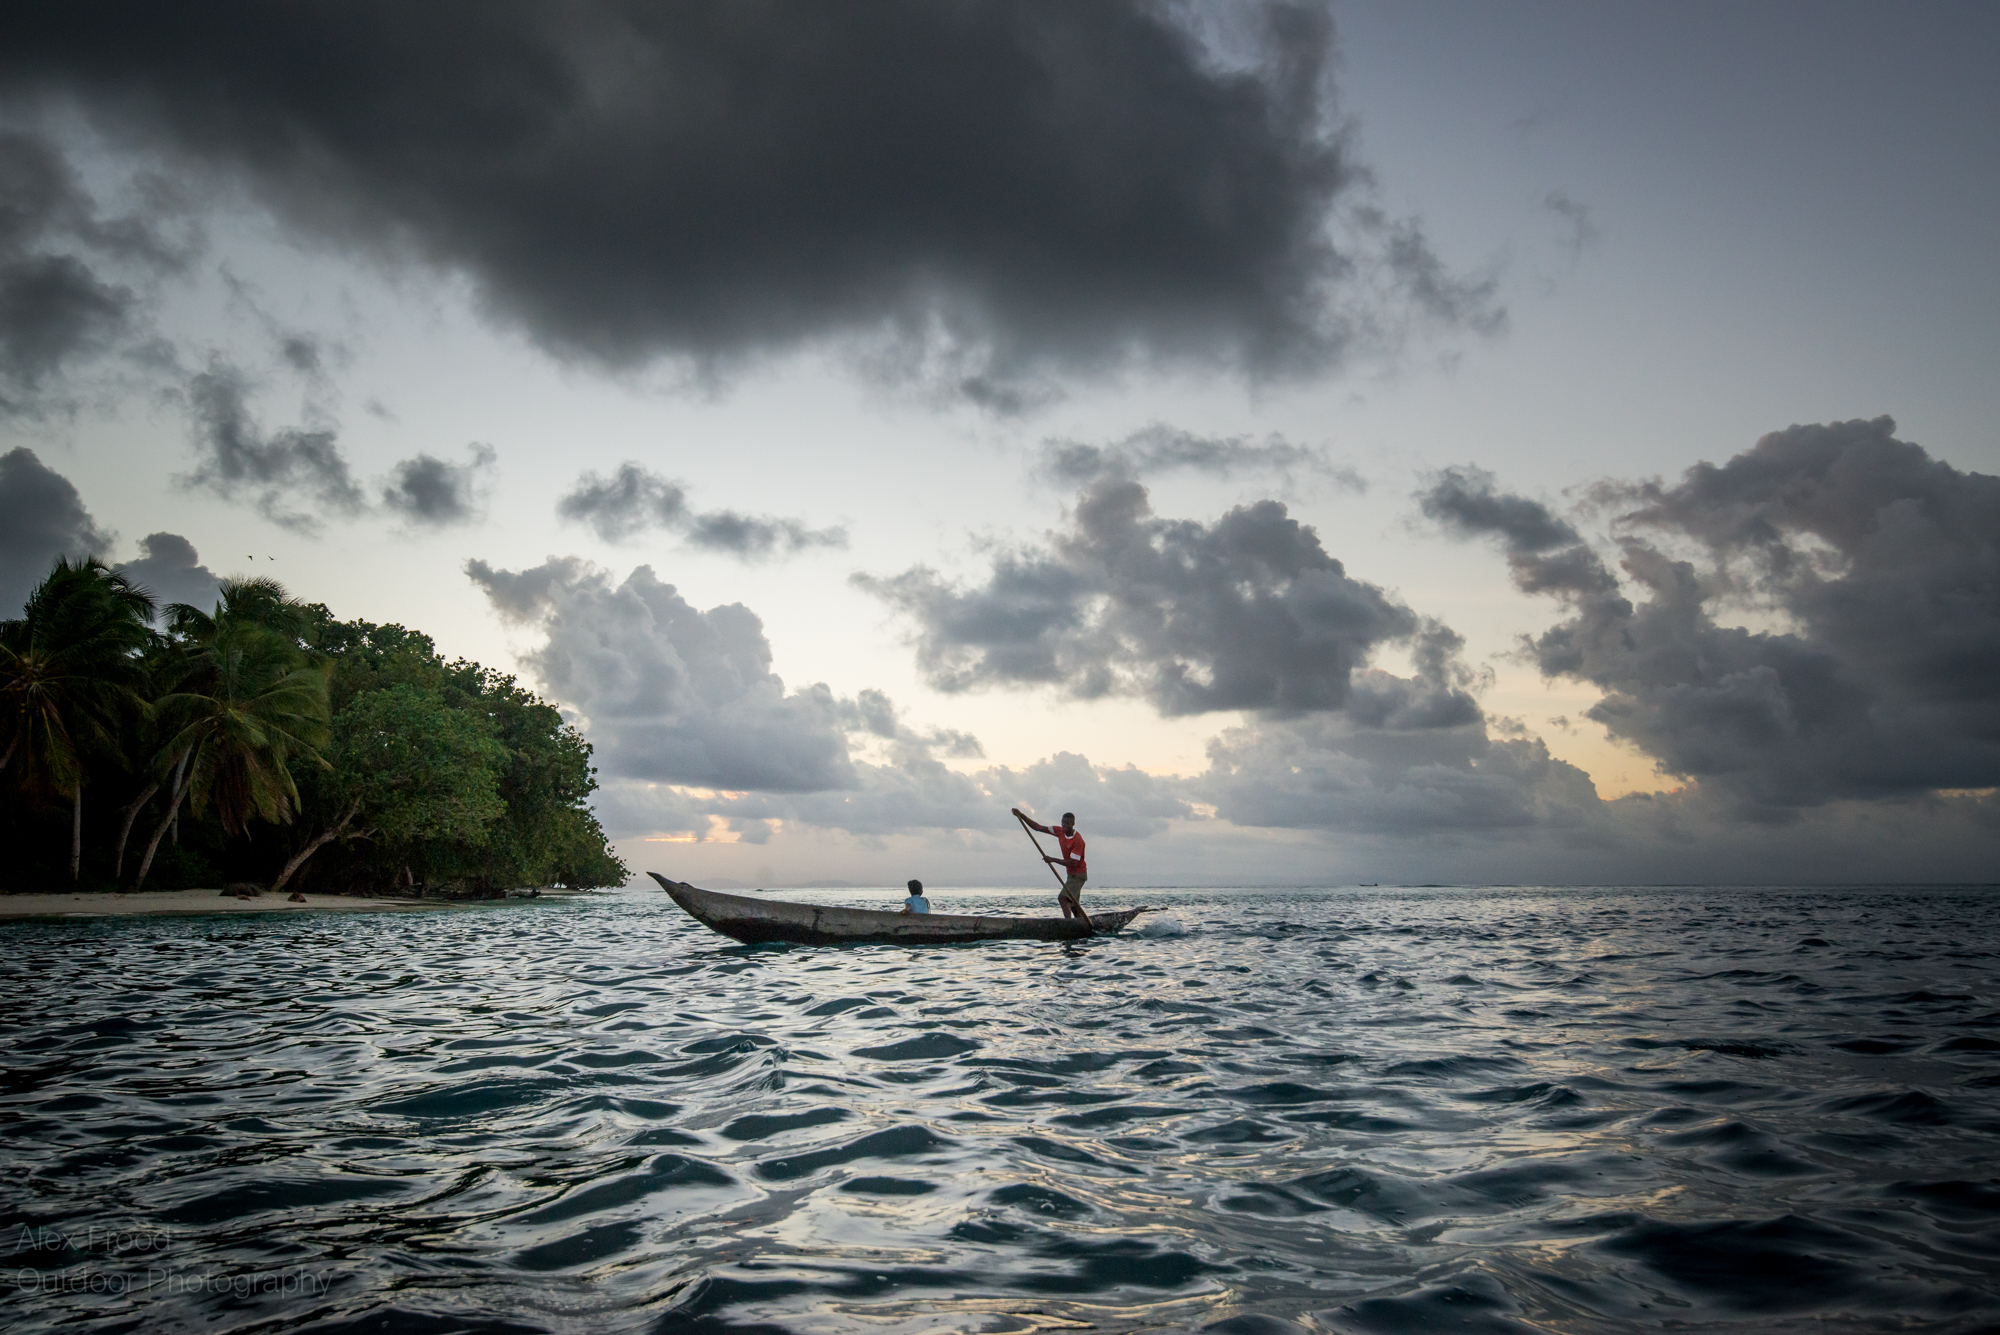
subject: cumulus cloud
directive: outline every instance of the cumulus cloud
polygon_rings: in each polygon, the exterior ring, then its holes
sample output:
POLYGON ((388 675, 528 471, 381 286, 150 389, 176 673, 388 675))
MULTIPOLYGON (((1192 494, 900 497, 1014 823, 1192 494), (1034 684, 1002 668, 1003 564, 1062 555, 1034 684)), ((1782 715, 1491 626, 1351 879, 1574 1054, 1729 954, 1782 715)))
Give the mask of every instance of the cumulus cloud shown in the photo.
POLYGON ((112 536, 98 527, 73 484, 67 478, 44 465, 33 451, 19 447, 0 455, 0 618, 17 616, 28 595, 58 556, 78 557, 108 552, 112 536))
POLYGON ((813 529, 798 519, 746 515, 732 510, 698 511, 689 508, 685 486, 654 473, 635 462, 625 462, 609 479, 591 471, 580 475, 573 489, 557 502, 557 513, 564 518, 585 523, 607 542, 620 542, 654 527, 679 532, 690 546, 733 555, 746 561, 796 553, 815 548, 845 548, 848 539, 844 527, 813 529))
POLYGON ((1171 716, 1227 709, 1324 710, 1348 706, 1354 674, 1382 644, 1412 640, 1425 626, 1419 616, 1373 584, 1356 580, 1281 503, 1267 500, 1233 509, 1212 524, 1156 517, 1143 484, 1111 475, 1085 488, 1065 527, 1044 545, 1001 553, 984 585, 963 588, 920 566, 888 578, 857 575, 854 580, 912 621, 920 668, 931 685, 948 692, 991 686, 1051 686, 1078 699, 1133 694, 1171 716))
MULTIPOLYGON (((1026 767, 946 763, 979 756, 974 738, 912 726, 880 691, 839 698, 822 685, 793 691, 774 675, 761 622, 740 605, 698 611, 643 566, 621 582, 573 557, 518 572, 468 565, 497 610, 539 632, 526 661, 598 745, 606 779, 600 810, 616 835, 748 843, 803 876, 825 875, 830 851, 851 874, 893 846, 966 876, 1021 876, 1005 807, 1079 811, 1112 879, 1296 878, 1302 857, 1337 860, 1370 878, 1634 880, 1882 874, 1886 847, 1903 873, 1962 874, 2000 846, 2000 814, 1991 793, 1861 788, 1823 800, 1782 831, 1741 818, 1766 813, 1735 780, 1601 802, 1591 779, 1514 721, 1485 715, 1458 635, 1362 584, 1343 596, 1370 615, 1326 623, 1345 634, 1339 690, 1322 663, 1310 689, 1267 682, 1209 744, 1206 768, 1192 775, 1156 775, 1063 753, 1026 767), (1392 643, 1411 661, 1406 676, 1368 663, 1366 653, 1392 643)), ((1064 529, 1042 546, 1001 556, 987 585, 955 592, 927 630, 986 624, 1014 569, 1030 573, 1021 588, 1055 588, 1071 616, 1049 618, 1050 598, 1027 599, 1020 622, 1076 641, 1046 661, 1082 664, 1088 639, 1118 685, 1170 712, 1186 699, 1147 665, 1184 659, 1167 631, 1110 635, 1121 597, 1153 608, 1153 627, 1174 625, 1223 585, 1162 576, 1156 567, 1225 571, 1242 606, 1320 607, 1292 586, 1333 578, 1332 558, 1283 512, 1243 506, 1248 528, 1165 521, 1151 514, 1138 483, 1099 478, 1064 529), (1264 565, 1231 566, 1247 550, 1264 565)), ((1795 589, 1802 564, 1821 582, 1854 577, 1865 541, 1843 556, 1830 521, 1805 537, 1784 509, 1806 504, 1795 461, 1774 471, 1792 482, 1761 492, 1736 463, 1680 484, 1628 487, 1621 521, 1631 566, 1653 548, 1634 532, 1718 547, 1701 586, 1712 599, 1795 589)), ((1601 561, 1573 524, 1542 502, 1501 492, 1492 477, 1461 469, 1436 479, 1426 509, 1458 530, 1501 536, 1524 584, 1570 601, 1572 620, 1533 642, 1536 652, 1653 654, 1661 638, 1601 561)), ((1896 546, 1947 585, 1970 578, 1953 556, 1985 514, 1963 498, 1936 509, 1943 546, 1896 546)), ((1664 677, 1650 684, 1627 678, 1606 699, 1674 709, 1689 696, 1664 677)), ((1900 447, 1906 474, 1956 496, 1965 478, 1900 447)), ((1730 642, 1803 636, 1803 632, 1717 631, 1700 647, 1726 676, 1730 642)), ((1043 684, 1043 671, 993 668, 979 678, 1004 687, 1043 684)), ((1276 644, 1303 642, 1319 614, 1297 613, 1276 644)), ((1187 663, 1214 683, 1232 679, 1228 662, 1187 663)), ((1866 460, 1821 458, 1822 472, 1842 476, 1866 460)), ((1205 624, 1263 625, 1240 611, 1205 624)), ((1648 670, 1686 660, 1655 655, 1648 670)), ((1774 755, 1774 774, 1797 769, 1774 755)))
POLYGON ((1444 469, 1429 488, 1418 496, 1423 514, 1465 535, 1490 534, 1502 538, 1510 556, 1533 557, 1554 548, 1571 547, 1583 541, 1571 523, 1557 517, 1545 503, 1498 491, 1496 478, 1489 471, 1473 466, 1444 469))
POLYGON ((1528 645, 1543 674, 1591 683, 1606 693, 1589 717, 1657 759, 1664 769, 1727 795, 1740 814, 1776 820, 1836 799, 1906 798, 1935 789, 1984 789, 2000 781, 2000 478, 1960 471, 1895 436, 1887 417, 1774 432, 1722 466, 1698 464, 1677 483, 1607 484, 1596 499, 1622 508, 1612 526, 1623 580, 1571 526, 1538 502, 1499 492, 1492 478, 1462 470, 1445 476, 1423 497, 1424 510, 1461 532, 1500 537, 1520 588, 1557 597, 1570 615, 1528 645), (1731 617, 1779 623, 1769 630, 1721 623, 1731 617))
POLYGON ((616 837, 667 830, 705 835, 717 818, 741 841, 765 843, 776 825, 840 831, 865 839, 914 834, 959 836, 985 847, 1005 845, 1017 866, 1028 851, 1016 832, 1008 808, 1018 805, 1042 812, 1049 822, 1065 809, 1083 813, 1085 833, 1093 839, 1142 840, 1158 836, 1175 820, 1198 819, 1183 778, 1150 775, 1133 767, 1094 764, 1079 754, 1064 752, 1019 769, 997 765, 966 773, 944 765, 922 738, 912 737, 876 761, 855 759, 849 786, 808 792, 746 791, 723 793, 624 782, 608 784, 602 808, 607 829, 616 837))
POLYGON ((476 442, 468 447, 468 460, 459 465, 422 453, 395 465, 381 493, 382 506, 414 527, 440 528, 472 522, 482 515, 481 487, 494 466, 495 452, 491 446, 476 442))
POLYGON ((0 414, 33 415, 46 411, 67 369, 111 348, 138 329, 143 303, 139 292, 108 270, 121 271, 127 280, 181 267, 195 244, 189 237, 170 238, 154 224, 176 212, 159 182, 140 182, 141 193, 151 193, 151 222, 136 215, 103 217, 60 151, 44 138, 14 130, 0 130, 0 414))
POLYGON ((142 538, 139 545, 142 554, 138 559, 121 564, 119 569, 150 592, 161 606, 182 603, 207 610, 218 597, 220 577, 200 562, 196 548, 183 536, 168 532, 157 532, 142 538))
MULTIPOLYGON (((15 615, 57 557, 107 556, 115 539, 95 522, 74 485, 67 478, 44 465, 32 450, 19 447, 0 455, 0 617, 15 615)), ((219 577, 202 565, 194 546, 179 534, 158 531, 140 540, 140 557, 117 567, 153 594, 159 603, 185 602, 205 607, 215 596, 219 577)))
POLYGON ((1208 745, 1209 767, 1191 787, 1221 817, 1238 825, 1407 836, 1447 832, 1500 833, 1586 828, 1603 823, 1596 790, 1587 773, 1552 756, 1540 738, 1490 738, 1485 720, 1474 714, 1455 726, 1420 730, 1372 727, 1351 714, 1334 714, 1290 720, 1260 720, 1226 730, 1208 745))
POLYGON ((1054 824, 1066 810, 1077 812, 1090 833, 1104 838, 1139 839, 1162 834, 1169 821, 1191 818, 1195 813, 1182 780, 1149 774, 1129 765, 1118 767, 1094 764, 1078 753, 1063 752, 1018 770, 997 766, 978 775, 992 797, 1037 813, 1044 824, 1054 824))
POLYGON ((982 757, 977 739, 956 730, 912 727, 885 693, 870 689, 842 698, 820 684, 793 691, 770 671, 771 651, 759 618, 739 603, 699 611, 644 565, 621 581, 577 558, 552 558, 540 566, 513 572, 471 560, 466 571, 504 618, 535 628, 541 639, 523 658, 550 696, 574 712, 593 744, 606 781, 601 810, 614 836, 665 830, 705 834, 717 817, 740 839, 760 843, 778 822, 841 830, 864 838, 917 831, 1005 832, 1009 805, 1088 809, 1094 830, 1107 837, 1145 837, 1192 810, 1177 781, 1062 754, 1021 770, 992 765, 967 773, 944 762, 982 757))
POLYGON ((644 565, 614 586, 609 574, 572 558, 553 558, 542 566, 514 573, 471 560, 466 572, 505 616, 540 627, 546 640, 523 657, 552 696, 581 715, 604 770, 610 775, 710 788, 803 791, 853 784, 843 706, 823 684, 792 692, 770 669, 771 653, 760 619, 740 602, 698 611, 644 565))
POLYGON ((609 479, 590 471, 580 475, 574 488, 557 502, 557 513, 564 518, 587 523, 607 542, 622 541, 654 527, 685 527, 689 511, 684 487, 629 461, 609 479))
POLYGON ((1135 694, 1169 715, 1232 709, 1249 715, 1210 742, 1206 771, 1184 779, 1145 778, 1154 821, 1209 812, 1238 827, 1403 836, 1476 832, 1590 831, 1602 827, 1601 805, 1588 775, 1555 757, 1517 724, 1495 730, 1474 696, 1491 676, 1464 663, 1462 636, 1347 574, 1311 530, 1270 500, 1233 510, 1211 525, 1153 516, 1143 485, 1113 472, 1087 487, 1069 521, 1045 546, 1000 554, 986 583, 967 590, 924 570, 860 582, 916 622, 919 665, 940 689, 1051 685, 1072 695, 1135 694), (1393 644, 1413 665, 1407 677, 1370 664, 1371 656, 1393 644))
POLYGON ((1415 320, 1481 330, 1498 321, 1491 285, 1454 275, 1411 221, 1385 218, 1332 110, 1333 21, 1318 3, 1252 5, 1194 31, 1155 3, 939 5, 923 0, 834 8, 804 0, 690 7, 607 0, 553 7, 466 2, 414 12, 394 3, 277 7, 225 0, 184 12, 85 3, 34 8, 11 16, 0 80, 79 101, 124 136, 230 170, 300 229, 379 254, 419 255, 472 279, 488 306, 558 351, 628 365, 665 353, 708 363, 848 337, 941 366, 965 396, 1006 410, 1041 373, 1162 359, 1228 367, 1255 377, 1315 373, 1415 320))
POLYGON ((1353 469, 1334 466, 1322 451, 1295 444, 1276 434, 1257 442, 1246 436, 1203 436, 1156 422, 1112 444, 1100 445, 1066 439, 1050 439, 1041 447, 1039 470, 1066 485, 1083 484, 1112 473, 1138 478, 1185 469, 1221 478, 1244 472, 1267 472, 1288 476, 1302 469, 1323 474, 1345 489, 1364 491, 1367 485, 1353 469))
POLYGON ((1208 744, 1208 768, 1191 782, 1189 791, 1237 826, 1407 836, 1459 832, 1518 833, 1590 827, 1602 818, 1594 786, 1586 773, 1550 755, 1544 743, 1516 724, 1500 720, 1501 738, 1471 693, 1487 681, 1462 661, 1463 638, 1447 627, 1427 619, 1409 644, 1415 670, 1407 678, 1375 667, 1356 671, 1343 709, 1295 715, 1265 714, 1225 730, 1208 744))

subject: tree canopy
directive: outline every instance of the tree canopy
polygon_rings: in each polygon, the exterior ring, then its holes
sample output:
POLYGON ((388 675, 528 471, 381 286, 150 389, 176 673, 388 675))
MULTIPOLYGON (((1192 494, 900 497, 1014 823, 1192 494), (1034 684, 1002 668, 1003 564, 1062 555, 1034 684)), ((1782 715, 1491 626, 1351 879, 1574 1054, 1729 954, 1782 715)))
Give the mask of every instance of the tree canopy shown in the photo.
POLYGON ((59 879, 66 845, 73 879, 93 888, 173 887, 241 880, 354 893, 489 895, 515 885, 621 885, 627 876, 587 803, 596 785, 589 744, 548 704, 504 674, 465 660, 445 661, 428 636, 401 626, 338 620, 324 605, 299 603, 271 579, 227 582, 212 610, 177 604, 160 610, 121 574, 93 561, 59 562, 16 619, 0 624, 0 789, 15 797, 0 810, 0 836, 21 853, 0 871, 0 889, 39 890, 59 879), (110 800, 82 801, 86 786, 110 800))

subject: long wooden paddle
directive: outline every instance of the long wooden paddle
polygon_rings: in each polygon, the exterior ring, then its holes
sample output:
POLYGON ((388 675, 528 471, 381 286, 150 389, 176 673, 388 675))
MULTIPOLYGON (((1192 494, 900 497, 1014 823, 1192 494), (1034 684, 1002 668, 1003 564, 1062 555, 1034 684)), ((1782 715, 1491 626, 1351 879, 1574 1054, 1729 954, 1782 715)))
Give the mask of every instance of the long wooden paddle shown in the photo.
POLYGON ((1057 871, 1054 864, 1049 862, 1031 826, 1027 823, 1027 819, 1016 812, 1017 817, 1024 831, 1037 849, 1038 854, 1042 856, 1045 864, 1055 878, 1060 887, 1067 884, 1065 877, 1057 871))

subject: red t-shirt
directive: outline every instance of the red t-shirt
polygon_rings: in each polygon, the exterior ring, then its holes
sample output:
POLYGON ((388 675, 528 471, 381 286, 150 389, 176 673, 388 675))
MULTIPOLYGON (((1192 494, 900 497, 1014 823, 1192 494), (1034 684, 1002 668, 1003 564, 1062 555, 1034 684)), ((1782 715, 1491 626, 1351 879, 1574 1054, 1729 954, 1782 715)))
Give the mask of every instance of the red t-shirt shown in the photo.
POLYGON ((1052 830, 1067 871, 1073 876, 1087 877, 1087 865, 1085 861, 1085 842, 1080 833, 1065 833, 1060 825, 1052 830))

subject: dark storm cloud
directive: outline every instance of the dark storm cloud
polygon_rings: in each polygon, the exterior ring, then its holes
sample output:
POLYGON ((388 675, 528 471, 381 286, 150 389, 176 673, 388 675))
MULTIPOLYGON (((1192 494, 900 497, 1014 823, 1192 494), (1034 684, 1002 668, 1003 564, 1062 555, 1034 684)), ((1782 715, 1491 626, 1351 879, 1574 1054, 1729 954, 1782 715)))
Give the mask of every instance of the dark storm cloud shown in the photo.
POLYGON ((106 554, 112 538, 97 527, 76 488, 62 475, 46 467, 30 449, 19 447, 0 455, 0 619, 17 616, 29 592, 44 577, 56 557, 106 554))
POLYGON ((468 448, 468 461, 458 465, 421 453, 394 466, 382 493, 382 506, 415 527, 440 528, 470 522, 481 516, 479 489, 483 478, 491 471, 496 454, 491 446, 475 443, 468 448))
POLYGON ((207 611, 218 597, 220 577, 200 562, 196 548, 185 537, 167 532, 156 532, 140 540, 141 558, 119 565, 122 571, 151 593, 160 605, 184 603, 207 611))
MULTIPOLYGON (((136 330, 144 302, 132 288, 105 273, 107 266, 140 277, 183 266, 192 241, 172 242, 138 216, 103 217, 60 152, 42 137, 0 129, 0 414, 33 414, 45 410, 65 369, 107 350, 136 330)), ((154 213, 168 217, 175 211, 157 187, 154 213)))
POLYGON ((64 255, 38 255, 0 262, 0 377, 7 385, 0 407, 12 412, 24 411, 57 368, 78 354, 95 349, 123 330, 131 299, 128 291, 99 282, 88 267, 76 258, 64 255))
POLYGON ((684 486, 628 461, 609 479, 593 472, 581 475, 572 491, 558 500, 557 511, 564 518, 586 523, 604 540, 615 543, 655 527, 679 532, 690 545, 753 560, 817 548, 845 548, 848 536, 844 528, 812 529, 797 519, 747 515, 729 510, 698 512, 689 507, 684 486))
POLYGON ((249 385, 240 371, 219 361, 191 379, 186 393, 193 421, 197 467, 183 482, 229 499, 248 494, 260 513, 275 524, 308 532, 317 531, 322 515, 351 516, 363 510, 367 504, 331 429, 286 429, 267 434, 256 422, 247 404, 249 385), (297 508, 301 502, 311 503, 315 513, 297 508))
POLYGON ((1344 708, 1350 701, 1352 675, 1379 645, 1411 639, 1422 627, 1418 616, 1373 585, 1350 578, 1310 528, 1291 519, 1284 505, 1269 500, 1231 510, 1212 525, 1162 519, 1152 513, 1146 488, 1131 479, 1107 476, 1083 491, 1067 525, 1045 545, 998 556, 984 585, 964 589, 922 566, 888 578, 856 576, 855 581, 913 621, 920 668, 938 690, 1047 685, 1082 699, 1115 694, 1138 695, 1169 716, 1227 709, 1320 710, 1344 708))
POLYGON ((1844 798, 1900 797, 1932 789, 1988 788, 2000 779, 2000 478, 1959 471, 1894 436, 1894 422, 1880 418, 1777 431, 1723 466, 1699 464, 1672 487, 1659 482, 1599 488, 1599 500, 1627 506, 1614 525, 1625 577, 1645 598, 1636 605, 1596 552, 1538 503, 1497 493, 1488 479, 1446 478, 1425 497, 1425 509, 1464 530, 1505 538, 1515 579, 1524 589, 1558 596, 1572 615, 1531 642, 1543 674, 1586 681, 1606 691, 1589 716, 1656 758, 1667 771, 1716 786, 1752 816, 1781 820, 1798 807, 1844 798), (1780 620, 1775 630, 1718 625, 1718 612, 1780 620))
POLYGON ((1454 276, 1412 223, 1383 217, 1330 109, 1331 19, 1317 3, 1250 5, 1201 26, 1225 35, 1228 51, 1207 48, 1158 4, 888 1, 859 7, 786 0, 690 5, 465 0, 414 7, 382 0, 273 6, 241 0, 177 7, 80 2, 11 8, 0 32, 0 78, 18 94, 76 97, 112 135, 233 171, 295 226, 383 254, 416 255, 472 277, 489 306, 557 350, 626 365, 667 353, 707 363, 851 335, 1002 411, 1023 405, 1046 371, 1187 359, 1263 376, 1320 373, 1360 341, 1388 339, 1413 320, 1487 330, 1499 320, 1491 285, 1454 276))
POLYGON ((1286 475, 1303 469, 1323 473, 1345 488, 1362 492, 1366 483, 1350 468, 1334 467, 1321 451, 1297 445, 1276 434, 1258 442, 1244 436, 1221 437, 1203 436, 1157 422, 1106 446, 1056 438, 1045 441, 1038 460, 1041 471, 1066 484, 1077 485, 1114 473, 1137 478, 1184 470, 1224 477, 1243 472, 1265 472, 1286 475))

